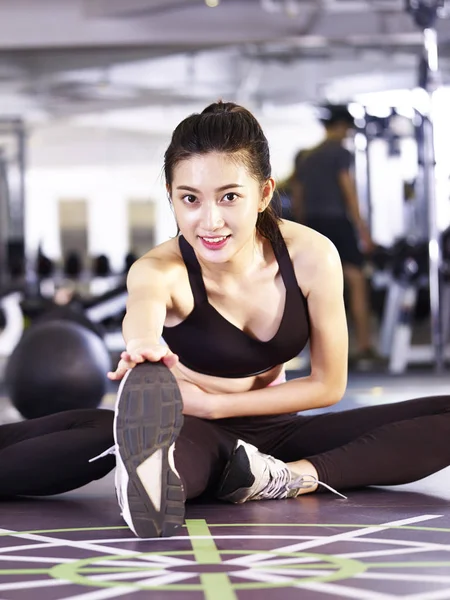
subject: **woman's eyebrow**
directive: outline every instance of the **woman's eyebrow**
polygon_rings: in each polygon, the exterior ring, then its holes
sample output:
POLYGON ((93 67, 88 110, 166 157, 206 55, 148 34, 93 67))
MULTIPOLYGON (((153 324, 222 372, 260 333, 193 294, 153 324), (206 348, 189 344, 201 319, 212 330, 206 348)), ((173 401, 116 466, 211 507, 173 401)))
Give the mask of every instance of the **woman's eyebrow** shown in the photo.
MULTIPOLYGON (((230 183, 223 186, 221 186, 214 191, 218 192, 223 191, 227 189, 234 188, 241 188, 245 186, 238 184, 234 183, 230 183)), ((189 186, 183 185, 179 186, 178 185, 176 189, 181 190, 190 191, 196 193, 200 193, 200 190, 197 189, 189 186)))

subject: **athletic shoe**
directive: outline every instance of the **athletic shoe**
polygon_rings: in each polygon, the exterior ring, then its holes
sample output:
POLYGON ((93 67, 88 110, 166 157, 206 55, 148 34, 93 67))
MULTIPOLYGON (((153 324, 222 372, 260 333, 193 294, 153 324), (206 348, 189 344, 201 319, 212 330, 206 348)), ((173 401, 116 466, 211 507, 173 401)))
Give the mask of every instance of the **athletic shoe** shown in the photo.
POLYGON ((144 362, 128 371, 121 382, 118 392, 115 410, 114 434, 117 465, 115 479, 117 498, 125 522, 138 537, 149 538, 170 536, 184 522, 184 494, 181 481, 174 464, 174 447, 183 423, 181 395, 176 380, 168 368, 162 363, 144 362))
POLYGON ((285 463, 271 456, 262 453, 254 446, 241 440, 238 440, 222 477, 216 497, 221 500, 225 500, 234 503, 242 503, 253 500, 282 499, 297 497, 302 489, 310 488, 317 484, 321 484, 342 497, 347 498, 310 475, 299 475, 291 471, 285 463))

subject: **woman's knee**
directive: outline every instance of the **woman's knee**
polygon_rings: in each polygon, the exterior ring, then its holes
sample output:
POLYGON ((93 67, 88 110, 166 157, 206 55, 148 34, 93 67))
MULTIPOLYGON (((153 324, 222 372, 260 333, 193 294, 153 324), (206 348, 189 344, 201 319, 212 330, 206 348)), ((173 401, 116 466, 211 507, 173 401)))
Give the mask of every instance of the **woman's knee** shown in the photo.
POLYGON ((181 478, 187 499, 191 499, 199 496, 216 484, 226 464, 234 446, 234 439, 219 427, 207 421, 194 417, 186 416, 179 436, 175 442, 174 460, 176 468, 181 478))
POLYGON ((114 411, 109 409, 94 408, 92 409, 79 409, 68 411, 65 413, 58 413, 63 419, 65 414, 67 423, 70 423, 69 428, 88 427, 109 430, 112 432, 114 417, 114 411))

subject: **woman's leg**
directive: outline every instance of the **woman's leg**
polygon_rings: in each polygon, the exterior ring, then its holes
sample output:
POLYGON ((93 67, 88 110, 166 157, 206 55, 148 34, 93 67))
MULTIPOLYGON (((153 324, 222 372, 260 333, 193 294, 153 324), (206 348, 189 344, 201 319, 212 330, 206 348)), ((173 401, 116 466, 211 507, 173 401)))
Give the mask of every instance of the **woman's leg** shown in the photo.
MULTIPOLYGON (((274 429, 271 438, 264 440, 264 444, 257 447, 262 451, 272 455, 286 462, 292 462, 308 456, 314 456, 343 446, 367 434, 372 434, 378 429, 395 423, 413 421, 411 435, 418 440, 424 434, 431 437, 435 434, 439 437, 440 432, 444 437, 450 430, 450 396, 430 396, 430 397, 365 407, 344 411, 323 413, 318 415, 285 417, 280 425, 274 429), (431 429, 422 418, 437 416, 438 430, 431 429)), ((402 435, 407 453, 413 452, 414 439, 410 440, 406 433, 402 435)))
POLYGON ((53 495, 65 492, 82 486, 93 480, 102 478, 115 467, 115 458, 110 455, 92 462, 90 460, 114 445, 113 432, 114 411, 99 409, 88 409, 63 412, 48 416, 0 426, 0 497, 53 495))
MULTIPOLYGON (((439 471, 450 465, 450 411, 444 413, 418 417, 381 426, 342 446, 321 454, 307 457, 306 461, 313 465, 317 473, 317 478, 336 489, 345 489, 375 485, 399 485, 416 481, 439 471)), ((295 464, 291 467, 298 473, 302 468, 302 464, 295 464)), ((319 490, 326 491, 326 487, 319 490)))
MULTIPOLYGON (((305 475, 305 482, 311 481, 311 476, 337 490, 374 485, 394 485, 408 483, 425 477, 450 465, 450 396, 439 396, 341 412, 323 414, 311 417, 301 416, 281 419, 270 436, 260 440, 259 450, 280 460, 268 459, 266 454, 259 454, 243 445, 236 459, 233 455, 234 473, 242 472, 241 464, 249 464, 253 473, 262 470, 258 462, 265 461, 276 464, 272 470, 275 478, 280 477, 280 486, 270 483, 271 494, 276 487, 278 495, 264 496, 264 491, 258 483, 247 486, 249 491, 240 490, 237 497, 247 499, 266 497, 286 497, 284 486, 292 483, 289 472, 299 475, 305 475), (281 461, 287 464, 288 469, 283 469, 281 461)), ((227 497, 234 498, 237 491, 232 481, 228 480, 220 485, 227 488, 227 497)), ((299 489, 299 494, 314 491, 327 491, 324 487, 313 485, 299 489)))
POLYGON ((179 436, 175 443, 174 459, 176 468, 182 482, 186 499, 193 499, 208 491, 216 486, 229 459, 235 445, 236 437, 231 433, 224 430, 212 422, 189 416, 184 416, 184 423, 179 436))

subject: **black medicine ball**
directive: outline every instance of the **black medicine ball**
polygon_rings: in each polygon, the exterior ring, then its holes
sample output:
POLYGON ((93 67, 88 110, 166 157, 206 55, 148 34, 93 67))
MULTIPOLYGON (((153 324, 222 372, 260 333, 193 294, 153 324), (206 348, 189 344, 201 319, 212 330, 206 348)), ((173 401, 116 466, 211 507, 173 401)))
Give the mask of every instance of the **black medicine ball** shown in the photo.
POLYGON ((104 342, 94 333, 78 324, 62 320, 46 322, 32 326, 24 335, 10 357, 5 374, 5 383, 12 403, 24 418, 33 418, 73 409, 94 408, 99 405, 107 388, 107 372, 111 367, 110 357, 104 342))

